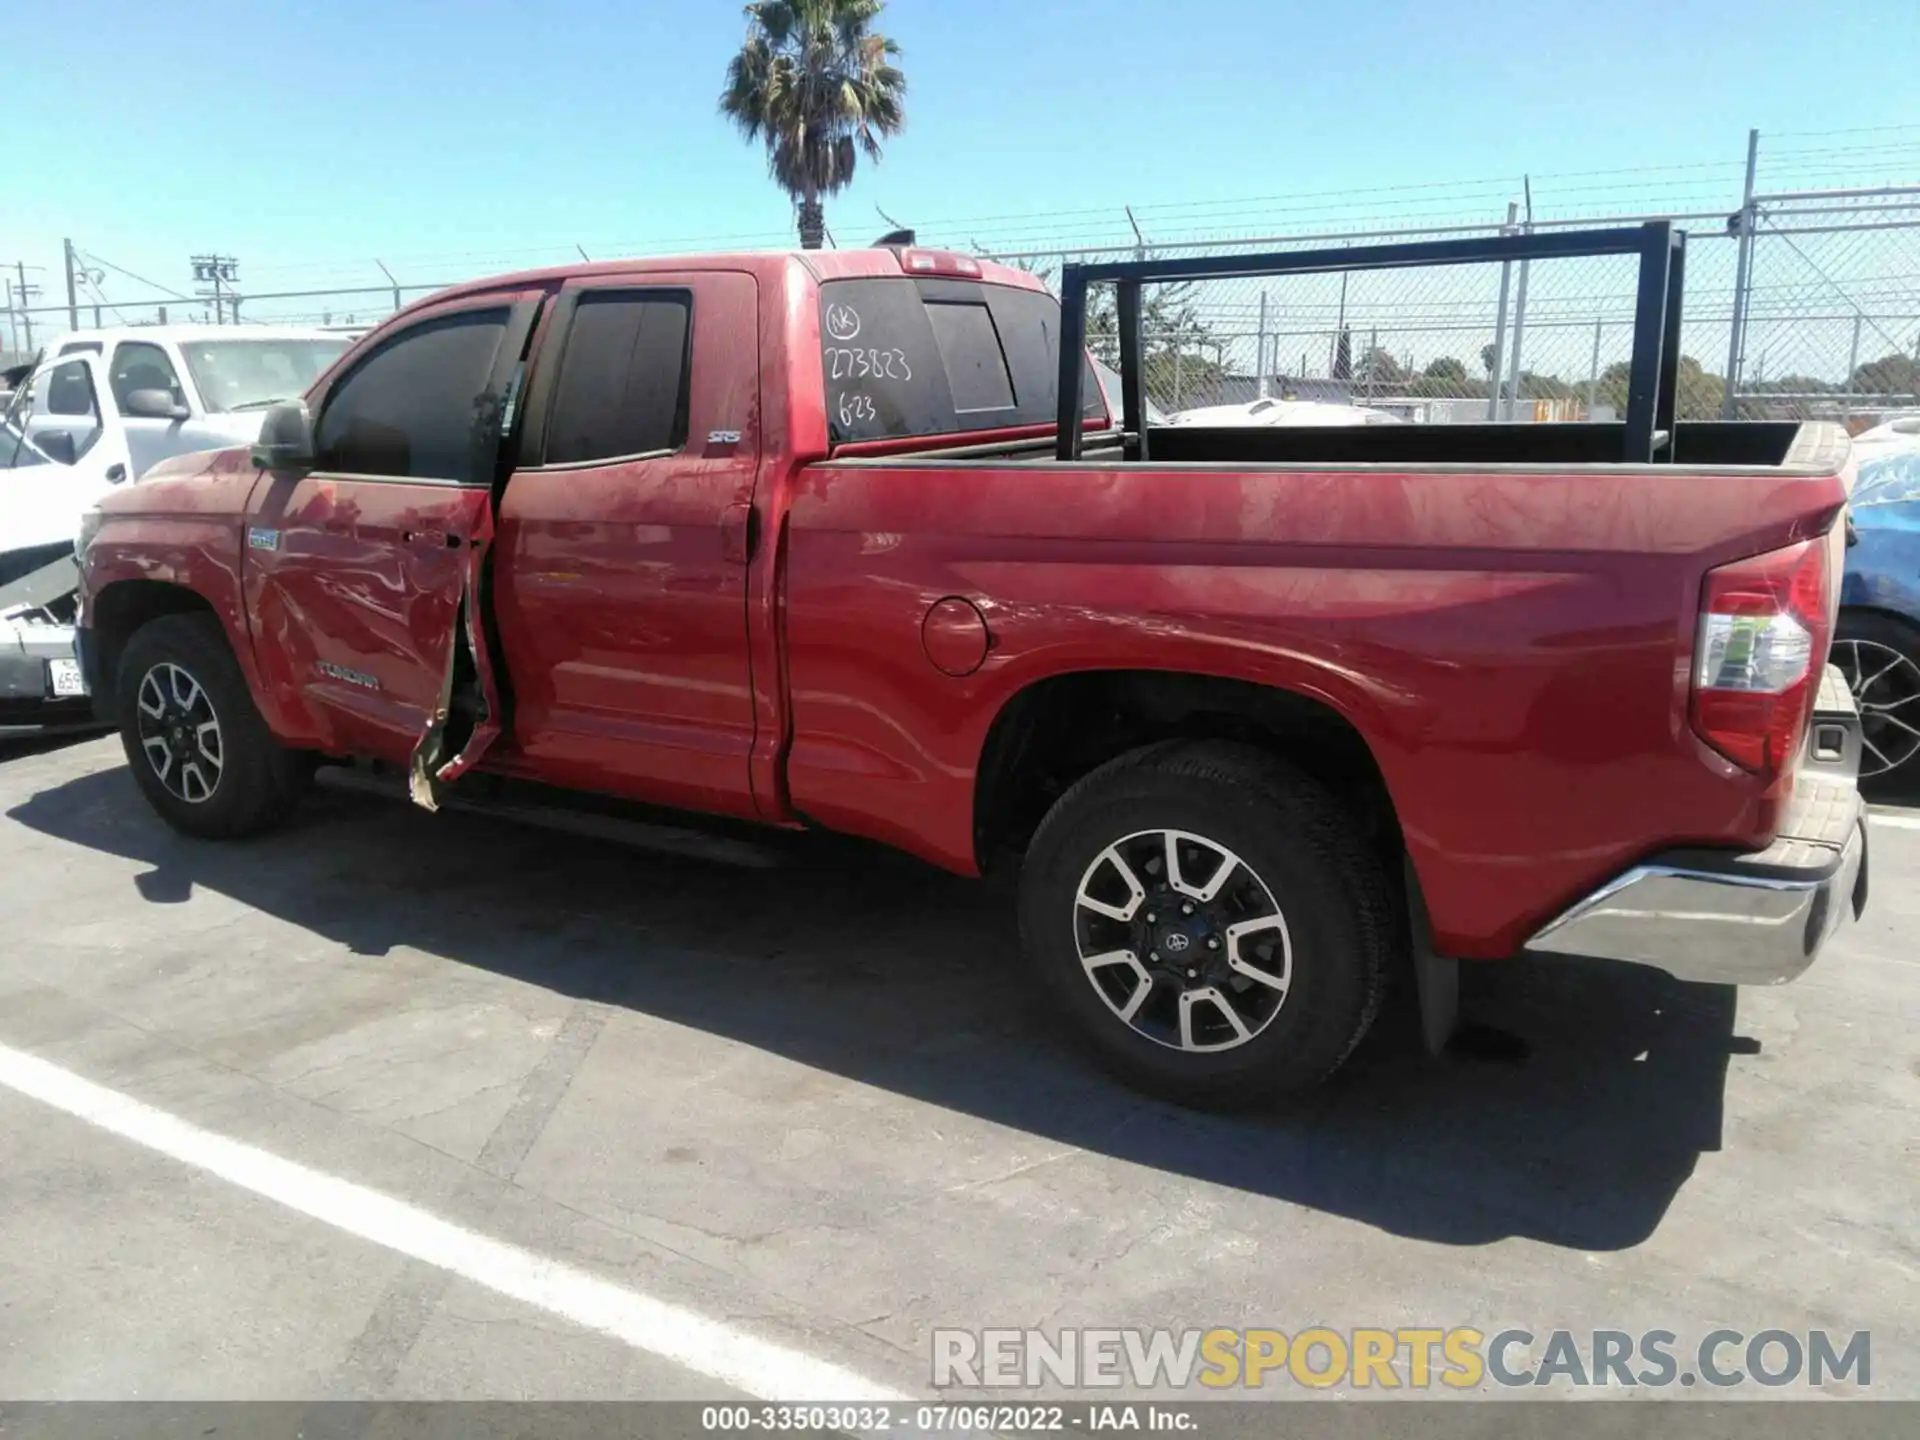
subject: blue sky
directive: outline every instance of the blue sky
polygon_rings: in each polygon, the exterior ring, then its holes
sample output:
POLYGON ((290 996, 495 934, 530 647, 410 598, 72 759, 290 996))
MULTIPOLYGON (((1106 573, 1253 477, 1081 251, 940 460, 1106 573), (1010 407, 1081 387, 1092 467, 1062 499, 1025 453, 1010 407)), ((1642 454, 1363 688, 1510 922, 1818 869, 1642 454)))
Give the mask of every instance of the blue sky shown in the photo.
MULTIPOLYGON (((1614 0, 1605 4, 1407 3, 1284 5, 1224 1, 891 0, 882 25, 903 44, 909 129, 827 214, 841 243, 865 243, 885 228, 875 204, 927 235, 958 242, 1109 238, 1129 201, 1164 239, 1216 221, 1253 230, 1427 215, 1474 219, 1497 206, 1531 171, 1542 208, 1736 201, 1745 131, 1817 133, 1777 141, 1780 180, 1884 178, 1874 168, 1915 154, 1920 41, 1911 0, 1614 0), (1902 156, 1871 128, 1901 125, 1902 156)), ((15 127, 0 225, 0 260, 41 264, 48 299, 57 298, 61 237, 157 283, 189 291, 188 253, 214 248, 240 257, 244 289, 378 282, 377 256, 410 280, 435 281, 562 258, 575 242, 599 255, 705 242, 777 243, 790 224, 789 206, 714 107, 725 62, 743 34, 738 4, 362 0, 270 9, 233 0, 71 0, 7 62, 6 92, 15 127)), ((109 272, 109 297, 148 293, 109 272)))

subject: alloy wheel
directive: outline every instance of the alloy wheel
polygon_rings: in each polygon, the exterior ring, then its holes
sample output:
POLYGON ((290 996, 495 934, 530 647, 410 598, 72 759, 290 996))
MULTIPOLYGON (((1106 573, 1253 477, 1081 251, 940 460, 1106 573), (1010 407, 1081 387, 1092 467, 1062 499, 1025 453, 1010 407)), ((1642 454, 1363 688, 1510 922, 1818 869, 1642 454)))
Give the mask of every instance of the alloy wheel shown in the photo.
POLYGON ((1189 1052, 1225 1051, 1250 1042, 1270 1025, 1284 1004, 1293 979, 1291 942, 1284 915, 1262 878, 1226 845, 1190 831, 1154 828, 1127 835, 1102 850, 1084 871, 1075 894, 1073 924, 1078 956, 1089 982, 1108 1008, 1135 1032, 1163 1046, 1189 1052))
POLYGON ((1834 642, 1832 659, 1845 676, 1861 716, 1863 750, 1860 772, 1862 779, 1888 774, 1909 765, 1920 752, 1920 664, 1912 655, 1870 639, 1842 639, 1834 642))
POLYGON ((219 721, 206 690, 187 670, 169 661, 152 666, 141 680, 136 699, 138 736, 142 750, 157 779, 172 795, 189 804, 201 804, 211 798, 218 786, 224 763, 224 749, 219 721))

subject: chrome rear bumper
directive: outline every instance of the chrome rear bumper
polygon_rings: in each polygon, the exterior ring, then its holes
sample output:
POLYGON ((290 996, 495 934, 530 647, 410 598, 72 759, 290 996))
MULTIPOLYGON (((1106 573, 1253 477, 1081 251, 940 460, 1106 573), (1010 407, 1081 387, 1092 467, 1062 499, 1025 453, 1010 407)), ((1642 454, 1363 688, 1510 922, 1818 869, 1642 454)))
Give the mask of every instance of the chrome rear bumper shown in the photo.
POLYGON ((1651 965, 1684 980, 1730 984, 1779 984, 1800 976, 1842 923, 1863 913, 1868 889, 1868 847, 1865 813, 1856 784, 1860 725, 1851 697, 1831 666, 1817 706, 1808 749, 1779 838, 1761 852, 1678 851, 1650 858, 1583 899, 1536 933, 1525 945, 1527 952, 1585 955, 1651 965))

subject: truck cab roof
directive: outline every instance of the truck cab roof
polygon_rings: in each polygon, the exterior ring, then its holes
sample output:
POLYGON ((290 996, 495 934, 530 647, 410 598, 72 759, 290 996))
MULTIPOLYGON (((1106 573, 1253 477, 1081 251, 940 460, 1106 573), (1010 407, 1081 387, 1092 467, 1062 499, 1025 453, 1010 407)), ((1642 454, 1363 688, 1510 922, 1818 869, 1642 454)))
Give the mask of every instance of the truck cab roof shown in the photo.
POLYGON ((741 251, 608 260, 539 268, 462 283, 413 303, 408 310, 467 296, 593 278, 722 269, 774 277, 796 266, 817 283, 843 279, 913 277, 966 279, 1033 290, 1045 290, 1041 277, 1013 266, 935 248, 890 246, 816 251, 741 251))

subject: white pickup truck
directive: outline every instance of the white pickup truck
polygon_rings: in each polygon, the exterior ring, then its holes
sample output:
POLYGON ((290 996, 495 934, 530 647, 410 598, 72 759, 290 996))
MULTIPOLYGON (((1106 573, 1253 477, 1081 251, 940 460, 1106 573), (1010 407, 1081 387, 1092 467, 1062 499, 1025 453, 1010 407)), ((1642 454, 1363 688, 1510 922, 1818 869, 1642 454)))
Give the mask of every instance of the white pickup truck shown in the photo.
POLYGON ((91 712, 72 650, 73 548, 82 516, 103 495, 173 455, 252 443, 266 410, 280 400, 298 397, 350 344, 352 336, 330 331, 261 326, 168 326, 79 331, 62 338, 0 405, 0 730, 88 721, 91 712))
POLYGON ((252 443, 264 411, 279 401, 299 397, 348 346, 350 337, 322 330, 261 326, 163 326, 78 331, 63 338, 27 384, 31 395, 23 425, 29 438, 57 460, 70 460, 103 438, 123 440, 131 478, 137 478, 159 460, 178 454, 252 443), (103 363, 97 375, 72 363, 88 355, 103 363), (75 456, 69 458, 63 435, 71 437, 75 456))

